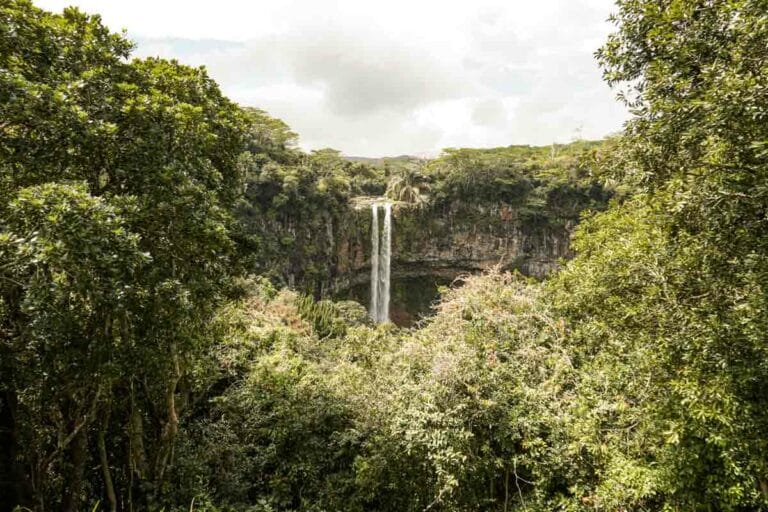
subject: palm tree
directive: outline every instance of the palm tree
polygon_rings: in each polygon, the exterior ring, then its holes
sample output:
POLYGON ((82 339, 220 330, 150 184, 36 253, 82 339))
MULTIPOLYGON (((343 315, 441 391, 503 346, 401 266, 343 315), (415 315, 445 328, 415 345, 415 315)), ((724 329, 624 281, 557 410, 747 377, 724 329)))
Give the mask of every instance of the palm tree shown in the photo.
POLYGON ((428 196, 422 190, 428 187, 418 165, 410 164, 399 169, 395 175, 389 181, 385 194, 390 199, 394 201, 409 204, 420 208, 426 205, 428 201, 428 196))

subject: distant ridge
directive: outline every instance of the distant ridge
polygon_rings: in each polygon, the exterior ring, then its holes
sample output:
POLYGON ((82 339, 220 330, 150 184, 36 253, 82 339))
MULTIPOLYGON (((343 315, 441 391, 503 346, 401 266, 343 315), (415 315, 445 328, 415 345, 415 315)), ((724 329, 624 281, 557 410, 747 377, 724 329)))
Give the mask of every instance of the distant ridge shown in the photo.
POLYGON ((432 158, 426 155, 402 155, 391 157, 372 157, 350 156, 344 156, 343 158, 349 161, 364 163, 376 166, 381 166, 387 163, 398 163, 421 160, 432 158))
POLYGON ((590 140, 586 139, 580 139, 567 142, 554 142, 551 144, 540 145, 520 144, 513 144, 506 146, 486 147, 473 148, 469 147, 446 148, 442 151, 424 152, 409 155, 405 154, 391 157, 372 157, 354 156, 342 155, 347 161, 364 163, 375 166, 382 166, 387 163, 401 164, 407 162, 429 160, 437 158, 442 155, 444 151, 459 150, 491 151, 496 150, 512 149, 536 151, 541 150, 550 150, 559 152, 566 148, 573 149, 588 149, 604 143, 605 139, 590 140))

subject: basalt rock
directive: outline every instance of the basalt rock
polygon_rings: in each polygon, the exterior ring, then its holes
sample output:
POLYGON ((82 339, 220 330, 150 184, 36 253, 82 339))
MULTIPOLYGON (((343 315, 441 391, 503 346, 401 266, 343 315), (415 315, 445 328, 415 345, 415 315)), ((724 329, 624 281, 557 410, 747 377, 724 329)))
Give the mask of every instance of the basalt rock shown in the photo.
MULTIPOLYGON (((576 223, 576 218, 557 219, 538 217, 526 218, 512 207, 503 203, 489 204, 473 204, 456 201, 449 204, 426 209, 396 208, 394 213, 392 247, 392 279, 430 275, 451 278, 463 273, 476 273, 496 268, 517 270, 526 275, 542 278, 557 267, 560 261, 571 256, 569 245, 570 234, 576 223)), ((335 231, 344 238, 335 242, 331 275, 322 288, 331 293, 368 282, 370 278, 370 210, 351 211, 342 228, 335 231)))

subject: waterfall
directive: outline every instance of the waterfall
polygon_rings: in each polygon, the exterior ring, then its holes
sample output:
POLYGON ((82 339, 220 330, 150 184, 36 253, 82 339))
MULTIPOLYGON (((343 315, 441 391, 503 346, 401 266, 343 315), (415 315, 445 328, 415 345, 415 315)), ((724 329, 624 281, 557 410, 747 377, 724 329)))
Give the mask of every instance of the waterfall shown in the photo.
POLYGON ((379 323, 389 321, 390 281, 391 237, 392 232, 391 225, 391 203, 379 204, 375 202, 372 206, 372 245, 371 268, 371 292, 370 315, 373 320, 379 323), (380 207, 384 207, 384 222, 381 237, 379 233, 379 216, 378 211, 380 207))
POLYGON ((378 322, 379 298, 378 294, 379 282, 379 232, 378 209, 378 204, 374 203, 372 206, 372 226, 371 230, 372 236, 371 240, 372 244, 371 257, 371 277, 370 300, 370 315, 373 320, 378 322))
POLYGON ((380 266, 379 275, 380 284, 379 295, 379 306, 378 322, 384 322, 389 321, 390 283, 390 267, 391 245, 391 203, 385 203, 384 207, 385 211, 384 224, 379 262, 380 266))

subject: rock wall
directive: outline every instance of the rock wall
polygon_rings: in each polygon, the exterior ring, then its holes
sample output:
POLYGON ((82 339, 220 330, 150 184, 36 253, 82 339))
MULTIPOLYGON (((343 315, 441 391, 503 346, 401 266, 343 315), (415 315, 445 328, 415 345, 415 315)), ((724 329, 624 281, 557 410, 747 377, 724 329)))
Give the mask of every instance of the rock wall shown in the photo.
MULTIPOLYGON (((470 204, 456 201, 436 208, 418 210, 402 207, 395 209, 393 218, 392 278, 432 275, 451 278, 461 273, 486 271, 499 265, 502 269, 516 269, 527 275, 541 278, 557 267, 560 260, 571 256, 569 245, 570 234, 578 219, 525 218, 511 206, 502 203, 492 204, 470 204)), ((362 209, 354 212, 336 232, 340 238, 334 241, 335 253, 334 274, 324 288, 335 291, 367 282, 370 275, 370 232, 371 214, 369 209, 362 209)))

